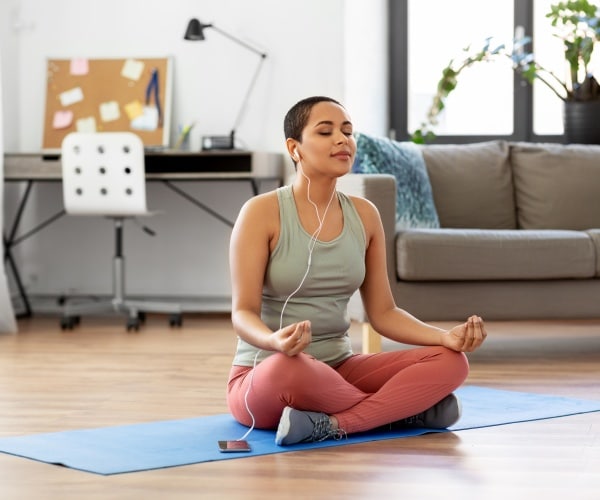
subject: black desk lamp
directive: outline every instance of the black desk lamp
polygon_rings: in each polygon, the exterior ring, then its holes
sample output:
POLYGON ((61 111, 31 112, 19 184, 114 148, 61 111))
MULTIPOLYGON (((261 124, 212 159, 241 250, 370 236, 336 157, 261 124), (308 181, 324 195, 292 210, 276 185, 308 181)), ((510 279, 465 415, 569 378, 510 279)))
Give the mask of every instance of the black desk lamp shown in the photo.
POLYGON ((260 59, 245 96, 229 136, 211 136, 203 137, 202 142, 202 149, 235 149, 235 131, 239 124, 245 110, 246 106, 267 54, 262 52, 239 39, 215 26, 214 24, 203 24, 198 19, 194 18, 189 21, 184 38, 184 39, 194 41, 201 41, 205 40, 204 29, 211 28, 238 44, 260 56, 260 59))

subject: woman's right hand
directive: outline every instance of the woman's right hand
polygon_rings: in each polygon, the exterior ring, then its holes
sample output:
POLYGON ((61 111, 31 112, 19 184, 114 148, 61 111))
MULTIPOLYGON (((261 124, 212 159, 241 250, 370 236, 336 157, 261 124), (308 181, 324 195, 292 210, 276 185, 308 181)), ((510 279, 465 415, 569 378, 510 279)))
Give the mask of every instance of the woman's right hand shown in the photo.
POLYGON ((273 350, 283 353, 291 357, 296 355, 303 351, 311 342, 312 339, 311 324, 309 320, 303 321, 289 325, 279 330, 275 331, 272 335, 273 350))

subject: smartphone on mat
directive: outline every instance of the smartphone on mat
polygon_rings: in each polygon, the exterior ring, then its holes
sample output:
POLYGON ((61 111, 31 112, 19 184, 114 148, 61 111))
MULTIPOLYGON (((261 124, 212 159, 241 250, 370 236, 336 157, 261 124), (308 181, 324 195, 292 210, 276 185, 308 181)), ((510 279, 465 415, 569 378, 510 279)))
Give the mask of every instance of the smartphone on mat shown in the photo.
POLYGON ((250 452, 251 448, 248 442, 244 440, 218 440, 219 452, 232 452, 234 453, 239 452, 250 452))

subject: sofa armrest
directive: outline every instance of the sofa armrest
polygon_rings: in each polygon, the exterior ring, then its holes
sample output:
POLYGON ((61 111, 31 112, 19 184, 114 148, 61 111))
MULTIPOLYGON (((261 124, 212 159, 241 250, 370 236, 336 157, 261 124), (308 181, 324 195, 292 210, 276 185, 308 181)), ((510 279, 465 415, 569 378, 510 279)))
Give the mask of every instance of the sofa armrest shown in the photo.
MULTIPOLYGON (((391 283, 396 279, 395 274, 396 269, 394 248, 396 217, 396 180, 394 176, 387 174, 349 174, 338 179, 337 187, 339 191, 352 196, 357 196, 367 199, 373 203, 379 211, 385 233, 386 243, 386 260, 388 275, 391 283)), ((351 299, 349 305, 349 314, 352 319, 363 323, 362 348, 363 352, 377 352, 381 350, 381 338, 370 326, 358 291, 351 299)))
POLYGON ((395 280, 395 258, 394 247, 396 228, 396 180, 394 176, 389 174, 348 174, 338 179, 337 188, 346 194, 365 198, 373 203, 379 211, 384 229, 386 241, 387 267, 389 276, 391 280, 395 280))
POLYGON ((600 278, 600 229, 590 229, 586 231, 586 232, 592 240, 594 244, 596 252, 596 266, 595 270, 597 278, 600 278))

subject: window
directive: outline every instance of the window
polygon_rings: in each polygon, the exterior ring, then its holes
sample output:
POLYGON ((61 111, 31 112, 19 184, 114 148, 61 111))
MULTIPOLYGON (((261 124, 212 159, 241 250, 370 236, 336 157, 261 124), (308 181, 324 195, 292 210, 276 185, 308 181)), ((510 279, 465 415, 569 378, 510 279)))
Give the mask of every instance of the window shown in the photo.
MULTIPOLYGON (((564 51, 563 42, 554 36, 549 24, 549 20, 545 16, 550 10, 551 5, 556 4, 558 0, 533 0, 533 26, 535 53, 538 60, 543 66, 551 70, 562 78, 568 71, 568 67, 562 55, 564 51)), ((562 118, 563 106, 562 101, 555 96, 548 88, 539 82, 534 82, 533 89, 533 132, 538 135, 563 134, 563 123, 562 118)), ((595 75, 600 74, 600 51, 596 49, 590 66, 595 75)))
MULTIPOLYGON (((563 63, 561 42, 552 37, 550 24, 545 16, 554 0, 500 0, 485 2, 478 0, 390 0, 390 124, 396 138, 406 140, 423 122, 430 106, 443 68, 453 59, 459 64, 469 54, 463 50, 470 45, 472 53, 482 48, 489 38, 491 47, 504 43, 510 47, 517 29, 530 36, 535 33, 534 42, 536 57, 547 65, 548 58, 554 58, 557 65, 563 63)), ((459 74, 457 86, 445 102, 445 107, 435 128, 436 142, 473 142, 495 138, 511 140, 534 140, 557 141, 562 139, 562 101, 545 89, 526 84, 512 69, 509 58, 498 57, 493 62, 473 64, 459 74)))

